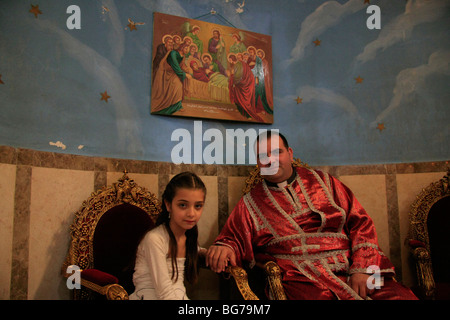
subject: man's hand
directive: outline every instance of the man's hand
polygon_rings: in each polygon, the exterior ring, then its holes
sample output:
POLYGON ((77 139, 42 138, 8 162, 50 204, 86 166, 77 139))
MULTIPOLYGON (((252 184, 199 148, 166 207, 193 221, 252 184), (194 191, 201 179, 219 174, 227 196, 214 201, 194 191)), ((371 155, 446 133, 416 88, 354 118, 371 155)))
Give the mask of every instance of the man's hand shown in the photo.
POLYGON ((368 296, 373 293, 374 289, 369 289, 367 286, 367 281, 370 276, 370 275, 362 273, 354 273, 356 274, 352 274, 350 278, 348 283, 353 290, 364 299, 368 296))
POLYGON ((222 246, 212 245, 208 250, 206 256, 206 265, 210 267, 214 272, 219 273, 224 271, 229 262, 232 266, 236 266, 236 257, 234 251, 230 248, 226 246, 222 246))

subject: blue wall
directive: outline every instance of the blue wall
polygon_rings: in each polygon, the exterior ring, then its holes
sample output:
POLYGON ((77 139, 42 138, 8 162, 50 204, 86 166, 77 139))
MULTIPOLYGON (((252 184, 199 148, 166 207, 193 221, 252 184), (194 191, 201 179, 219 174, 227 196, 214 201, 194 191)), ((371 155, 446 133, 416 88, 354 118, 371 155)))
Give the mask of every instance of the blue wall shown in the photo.
MULTIPOLYGON (((0 5, 0 107, 0 144, 33 149, 87 155, 171 162, 171 149, 178 143, 170 141, 174 129, 184 128, 193 132, 193 119, 150 115, 150 83, 152 51, 153 11, 193 18, 204 15, 213 8, 235 27, 272 36, 274 83, 274 122, 271 126, 206 120, 202 122, 203 130, 218 128, 225 135, 225 129, 280 129, 289 139, 295 155, 312 165, 336 165, 436 161, 448 160, 450 156, 449 108, 450 50, 450 0, 369 1, 381 9, 381 29, 367 29, 366 22, 370 15, 364 0, 332 1, 302 0, 246 0, 241 14, 235 11, 243 0, 146 0, 86 1, 36 0, 32 5, 38 5, 42 13, 35 18, 28 0, 1 0, 0 5), (66 25, 68 5, 78 5, 81 10, 81 30, 69 30, 66 25), (127 27, 128 19, 141 23, 132 31, 127 27), (110 97, 107 102, 101 100, 101 93, 106 91, 110 97), (321 45, 312 43, 318 39, 321 45)), ((201 20, 219 24, 227 24, 218 15, 210 15, 201 20)))

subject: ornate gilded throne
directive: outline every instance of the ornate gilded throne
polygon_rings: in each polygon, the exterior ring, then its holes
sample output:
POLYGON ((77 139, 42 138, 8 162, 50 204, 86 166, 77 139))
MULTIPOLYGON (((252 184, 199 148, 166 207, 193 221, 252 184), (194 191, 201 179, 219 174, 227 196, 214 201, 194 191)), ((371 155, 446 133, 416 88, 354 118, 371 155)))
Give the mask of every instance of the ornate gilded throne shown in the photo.
MULTIPOLYGON (((255 280, 251 283, 249 283, 249 275, 245 269, 241 267, 228 267, 227 272, 232 275, 236 283, 238 289, 245 300, 259 300, 258 296, 251 287, 258 287, 263 283, 267 285, 267 292, 270 299, 277 300, 286 300, 287 298, 282 283, 282 275, 280 267, 272 260, 267 261, 267 256, 259 255, 255 255, 257 269, 262 270, 265 276, 265 280, 261 283, 261 276, 256 275, 255 280)), ((248 192, 258 183, 262 180, 262 179, 258 165, 249 174, 249 176, 246 180, 243 190, 243 194, 248 192)), ((293 164, 294 168, 299 166, 308 167, 308 165, 304 163, 299 159, 294 159, 293 164)), ((263 295, 265 290, 260 288, 258 289, 259 296, 263 295)), ((259 271, 249 270, 248 271, 256 274, 260 273, 259 271)))
POLYGON ((450 252, 448 245, 450 238, 449 230, 450 226, 450 168, 447 173, 443 178, 436 182, 432 183, 419 194, 412 205, 409 215, 410 225, 409 235, 407 241, 415 263, 418 283, 418 287, 415 291, 416 295, 423 299, 450 299, 450 252))
POLYGON ((161 210, 159 202, 156 196, 130 179, 125 171, 124 175, 118 181, 91 194, 76 213, 70 229, 71 240, 67 256, 62 268, 62 275, 69 278, 74 275, 68 267, 75 266, 80 269, 81 290, 74 289, 74 299, 105 298, 109 300, 128 300, 128 294, 134 291, 132 279, 136 249, 143 235, 155 225, 157 217, 161 210))

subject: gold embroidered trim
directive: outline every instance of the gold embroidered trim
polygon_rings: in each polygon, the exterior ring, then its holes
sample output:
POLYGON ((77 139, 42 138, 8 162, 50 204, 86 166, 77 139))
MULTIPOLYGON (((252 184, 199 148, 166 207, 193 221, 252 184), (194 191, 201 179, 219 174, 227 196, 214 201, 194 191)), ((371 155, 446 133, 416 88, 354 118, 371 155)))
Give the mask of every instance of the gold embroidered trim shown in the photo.
POLYGON ((265 192, 267 196, 271 202, 280 213, 284 216, 286 220, 290 222, 294 229, 300 233, 304 233, 300 226, 296 223, 294 219, 284 211, 275 199, 272 194, 269 190, 264 180, 262 184, 265 192))
POLYGON ((268 228, 271 233, 274 237, 278 237, 277 233, 266 219, 259 208, 254 201, 255 200, 251 197, 250 193, 249 193, 244 196, 244 201, 246 204, 248 210, 249 208, 249 212, 252 216, 257 221, 256 217, 254 213, 256 212, 256 213, 259 217, 263 223, 261 227, 261 229, 266 228, 268 228), (254 211, 252 209, 253 207, 254 211))
MULTIPOLYGON (((338 277, 324 264, 322 264, 328 275, 334 279, 340 286, 343 289, 349 294, 356 300, 363 300, 348 284, 343 281, 338 277)), ((334 293, 337 295, 335 292, 334 293)))
POLYGON ((275 186, 267 186, 268 189, 277 192, 282 192, 295 210, 295 212, 291 215, 294 219, 295 218, 300 215, 310 212, 312 210, 308 207, 303 207, 297 193, 292 187, 292 183, 285 186, 291 191, 290 193, 285 190, 286 189, 281 187, 275 186))
MULTIPOLYGON (((353 268, 349 270, 349 274, 351 275, 357 273, 363 273, 368 274, 367 269, 368 268, 353 268)), ((395 273, 395 272, 394 268, 387 268, 385 269, 380 269, 379 272, 382 273, 395 273)))
MULTIPOLYGON (((328 189, 326 185, 324 182, 320 177, 316 171, 311 169, 306 169, 308 170, 313 174, 320 185, 325 192, 328 199, 331 205, 341 213, 342 215, 341 223, 337 231, 337 232, 341 232, 346 220, 346 213, 343 208, 339 207, 335 202, 329 188, 328 189)), ((324 215, 324 223, 323 221, 321 228, 317 231, 321 231, 322 229, 325 225, 326 219, 324 215)), ((326 179, 328 179, 328 183, 330 186, 330 183, 329 178, 327 173, 323 174, 325 175, 326 179)), ((311 201, 308 196, 308 205, 311 201)), ((304 191, 305 197, 307 197, 307 196, 304 191)), ((323 212, 320 212, 321 215, 323 215, 323 212)), ((303 183, 301 186, 304 188, 303 183)), ((305 189, 302 189, 302 193, 303 191, 305 189)), ((313 207, 311 209, 314 211, 313 207)))
POLYGON ((245 204, 247 209, 249 212, 250 216, 254 222, 256 229, 256 231, 259 231, 264 228, 267 223, 263 220, 261 224, 254 212, 252 205, 250 203, 249 196, 248 198, 247 194, 243 196, 244 204, 245 204))
POLYGON ((358 250, 362 248, 371 248, 376 250, 380 255, 384 256, 385 254, 379 249, 378 245, 377 245, 373 243, 369 243, 365 242, 367 243, 361 243, 356 245, 352 247, 352 253, 353 253, 358 250))
MULTIPOLYGON (((278 254, 272 255, 276 258, 282 259, 289 260, 293 262, 298 261, 296 262, 303 261, 301 262, 320 260, 329 258, 333 258, 334 263, 330 263, 326 262, 326 264, 333 265, 346 264, 348 271, 348 264, 349 266, 348 259, 345 257, 349 250, 344 249, 340 250, 335 250, 328 252, 324 252, 312 254, 308 253, 302 254, 278 254), (345 263, 335 262, 339 260, 339 255, 345 259, 345 263)), ((335 270, 343 270, 341 267, 335 270)))
POLYGON ((321 218, 321 226, 319 227, 318 232, 320 232, 323 230, 322 229, 326 223, 326 219, 327 220, 324 213, 316 208, 315 207, 312 202, 310 198, 307 193, 306 189, 303 183, 300 178, 301 177, 297 177, 297 181, 308 205, 311 210, 312 211, 319 214, 321 218))

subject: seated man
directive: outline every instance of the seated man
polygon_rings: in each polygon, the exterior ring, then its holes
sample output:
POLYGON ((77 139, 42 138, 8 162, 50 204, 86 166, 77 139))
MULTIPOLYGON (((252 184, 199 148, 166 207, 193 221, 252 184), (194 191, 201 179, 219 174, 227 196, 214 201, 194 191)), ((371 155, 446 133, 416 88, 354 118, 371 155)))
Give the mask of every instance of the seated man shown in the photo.
POLYGON ((242 197, 229 217, 223 229, 213 245, 208 250, 207 263, 215 273, 223 271, 228 263, 239 266, 244 261, 254 264, 256 255, 261 259, 273 260, 280 266, 283 276, 282 282, 288 299, 390 299, 417 299, 410 290, 393 280, 394 267, 379 247, 373 222, 349 189, 335 178, 325 173, 301 167, 292 167, 293 153, 284 136, 274 131, 269 131, 257 139, 257 160, 263 179, 248 193, 242 197), (385 284, 379 289, 374 289, 371 276, 376 269, 385 284))

